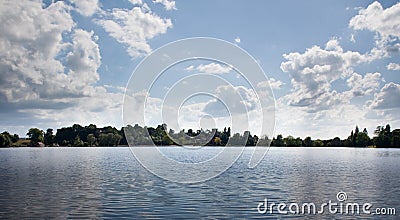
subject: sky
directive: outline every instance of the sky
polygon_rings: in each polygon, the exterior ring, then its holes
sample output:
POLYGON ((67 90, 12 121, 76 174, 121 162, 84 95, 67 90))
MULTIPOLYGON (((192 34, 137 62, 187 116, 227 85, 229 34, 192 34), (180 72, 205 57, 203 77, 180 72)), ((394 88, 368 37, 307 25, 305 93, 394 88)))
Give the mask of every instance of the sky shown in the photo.
MULTIPOLYGON (((389 124, 394 128, 400 128, 400 1, 352 1, 342 0, 320 1, 241 1, 125 0, 112 1, 90 0, 46 1, 15 1, 7 0, 0 2, 0 129, 24 136, 29 128, 36 127, 44 130, 77 124, 121 127, 124 123, 122 116, 125 88, 134 70, 146 56, 165 44, 186 38, 197 37, 209 37, 221 39, 238 46, 251 54, 264 71, 268 81, 260 81, 257 86, 271 88, 275 98, 275 134, 291 135, 295 137, 331 138, 335 137, 346 138, 357 124, 361 129, 367 128, 371 137, 376 126, 389 124)), ((191 74, 204 73, 230 80, 233 86, 228 88, 220 86, 213 92, 230 101, 230 94, 239 93, 243 95, 246 107, 258 104, 244 79, 228 65, 207 60, 192 60, 177 65, 165 72, 149 92, 149 125, 161 122, 150 115, 157 112, 163 97, 179 79, 191 74)), ((180 120, 184 128, 206 126, 224 127, 230 122, 221 105, 213 97, 199 96, 182 104, 180 120), (211 115, 215 121, 204 118, 211 115)), ((208 82, 197 82, 202 85, 208 82)))

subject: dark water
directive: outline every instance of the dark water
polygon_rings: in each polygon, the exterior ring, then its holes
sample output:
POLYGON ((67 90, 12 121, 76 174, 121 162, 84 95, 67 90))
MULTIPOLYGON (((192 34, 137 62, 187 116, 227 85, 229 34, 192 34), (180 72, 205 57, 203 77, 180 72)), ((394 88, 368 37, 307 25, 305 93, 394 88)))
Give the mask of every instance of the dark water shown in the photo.
MULTIPOLYGON (((149 218, 186 219, 201 218, 215 219, 234 218, 238 219, 261 218, 334 218, 338 219, 371 218, 394 219, 400 217, 398 212, 395 216, 345 215, 307 215, 259 214, 256 206, 266 198, 272 202, 295 202, 300 203, 311 202, 318 204, 331 200, 337 201, 336 194, 341 191, 347 192, 348 201, 363 203, 370 202, 374 207, 393 207, 400 213, 400 149, 305 148, 272 148, 265 159, 254 169, 247 169, 248 156, 246 153, 228 170, 216 178, 205 182, 193 184, 179 184, 166 181, 155 176, 140 166, 130 153, 129 148, 20 148, 18 149, 0 149, 0 219, 43 218, 85 218, 116 219, 120 218, 135 219, 149 218)), ((169 150, 179 152, 176 147, 169 150)))

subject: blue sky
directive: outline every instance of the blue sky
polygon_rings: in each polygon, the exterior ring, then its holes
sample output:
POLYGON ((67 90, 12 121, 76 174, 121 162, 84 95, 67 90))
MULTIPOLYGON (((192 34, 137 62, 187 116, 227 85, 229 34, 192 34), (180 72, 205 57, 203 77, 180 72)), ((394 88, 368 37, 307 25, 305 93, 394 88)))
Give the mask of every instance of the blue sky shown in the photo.
MULTIPOLYGON (((122 126, 122 110, 124 89, 133 71, 144 57, 163 45, 183 38, 196 37, 213 37, 234 43, 250 53, 258 62, 268 77, 276 99, 276 121, 275 134, 322 138, 338 137, 345 138, 356 125, 367 128, 371 137, 375 126, 389 123, 394 127, 400 127, 400 8, 399 1, 250 1, 181 1, 161 0, 151 1, 133 0, 127 1, 70 0, 57 2, 49 1, 3 1, 0 10, 0 74, 0 116, 2 129, 23 136, 30 127, 45 129, 72 125, 72 123, 122 126)), ((185 68, 209 65, 210 62, 193 61, 177 66, 164 76, 164 80, 153 89, 152 94, 165 92, 170 84, 183 76, 179 74, 190 74, 185 68)), ((200 117, 185 118, 186 127, 195 125, 213 100, 200 97, 183 111, 200 117)), ((232 80, 238 91, 247 91, 246 87, 232 71, 225 74, 216 73, 212 68, 210 74, 218 74, 232 80)), ((159 97, 155 95, 151 101, 159 103, 159 97)), ((221 117, 221 127, 226 122, 221 117)))

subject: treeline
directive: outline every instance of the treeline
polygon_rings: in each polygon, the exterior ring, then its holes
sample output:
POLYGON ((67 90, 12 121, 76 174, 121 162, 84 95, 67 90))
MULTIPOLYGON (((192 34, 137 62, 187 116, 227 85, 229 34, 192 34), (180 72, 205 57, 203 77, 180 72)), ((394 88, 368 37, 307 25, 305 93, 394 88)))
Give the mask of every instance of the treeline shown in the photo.
POLYGON ((270 144, 271 146, 300 147, 302 146, 307 147, 366 147, 370 146, 381 147, 400 147, 400 129, 396 129, 392 131, 390 125, 382 126, 378 126, 374 132, 374 136, 371 140, 366 129, 360 131, 357 125, 347 138, 342 140, 338 137, 327 140, 322 140, 318 139, 314 140, 310 137, 303 139, 299 137, 295 138, 291 136, 284 137, 280 135, 271 139, 267 137, 259 137, 247 131, 242 134, 236 133, 232 135, 230 128, 224 128, 221 132, 217 129, 207 130, 199 130, 195 131, 191 129, 176 132, 171 129, 167 129, 167 125, 163 124, 156 127, 142 127, 138 125, 131 126, 129 125, 120 129, 109 126, 99 128, 95 125, 82 126, 78 124, 72 125, 74 126, 57 129, 56 133, 50 128, 45 131, 35 128, 30 128, 27 134, 28 140, 20 139, 17 134, 12 135, 6 131, 0 134, 0 147, 21 146, 73 146, 78 147, 89 146, 114 146, 129 145, 125 134, 128 133, 129 142, 135 145, 150 145, 152 144, 169 146, 170 145, 201 145, 214 146, 239 145, 254 146, 258 143, 265 146, 270 144))
POLYGON ((373 138, 369 137, 367 129, 365 127, 361 132, 358 126, 353 130, 347 138, 342 140, 338 136, 332 139, 326 140, 322 140, 318 139, 313 141, 311 137, 306 137, 303 141, 300 137, 296 138, 289 136, 285 138, 281 135, 279 135, 275 138, 273 138, 271 145, 274 146, 301 147, 299 146, 310 147, 370 147, 389 148, 393 147, 398 148, 400 147, 400 129, 396 129, 392 131, 389 124, 385 126, 379 126, 375 129, 373 138))

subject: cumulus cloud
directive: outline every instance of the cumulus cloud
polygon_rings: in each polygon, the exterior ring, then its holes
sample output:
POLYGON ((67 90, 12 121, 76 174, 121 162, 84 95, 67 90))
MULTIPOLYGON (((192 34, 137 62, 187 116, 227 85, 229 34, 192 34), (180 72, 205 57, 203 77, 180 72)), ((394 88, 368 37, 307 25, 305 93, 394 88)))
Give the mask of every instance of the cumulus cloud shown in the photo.
POLYGON ((303 54, 296 52, 282 55, 287 61, 281 63, 281 67, 282 71, 288 73, 292 79, 291 82, 293 87, 293 91, 285 97, 289 105, 308 107, 310 111, 315 111, 327 109, 332 106, 341 102, 341 94, 331 88, 331 82, 349 77, 353 72, 353 67, 361 63, 366 62, 372 59, 369 55, 362 54, 352 51, 344 51, 337 40, 338 39, 333 39, 327 42, 325 49, 318 46, 314 46, 308 49, 303 54))
MULTIPOLYGON (((118 42, 125 44, 133 57, 138 54, 144 54, 151 51, 147 41, 155 36, 166 32, 173 25, 169 19, 163 19, 151 12, 147 5, 140 0, 131 0, 132 4, 140 6, 131 10, 121 9, 115 9, 111 11, 102 11, 97 0, 44 2, 40 1, 6 1, 1 4, 0 11, 0 82, 0 115, 3 120, 3 127, 22 134, 26 132, 27 127, 57 127, 69 125, 73 123, 95 123, 99 126, 113 124, 118 126, 122 125, 121 118, 121 109, 123 98, 123 88, 114 85, 104 86, 98 85, 100 78, 98 71, 101 64, 101 55, 99 46, 97 42, 98 37, 94 32, 81 29, 78 24, 74 22, 73 10, 84 16, 95 16, 100 24, 104 24, 110 35, 114 35, 118 42)), ((169 3, 165 8, 172 9, 173 3, 169 3)))
POLYGON ((38 1, 5 1, 0 8, 0 49, 0 101, 2 108, 0 112, 2 118, 11 120, 4 120, 4 125, 10 129, 17 125, 32 126, 51 127, 68 125, 72 123, 86 123, 115 124, 113 116, 120 117, 119 113, 122 100, 122 93, 108 93, 105 88, 96 85, 101 77, 97 71, 101 63, 101 56, 99 46, 96 42, 98 38, 93 31, 88 31, 78 28, 69 12, 80 3, 69 5, 65 2, 61 1, 45 5, 38 1), (103 117, 106 111, 108 117, 103 117))
POLYGON ((100 10, 98 0, 68 0, 71 2, 75 9, 77 11, 81 14, 85 16, 91 16, 95 13, 100 10))
MULTIPOLYGON (((384 120, 398 121, 400 97, 398 84, 391 82, 381 87, 382 82, 385 82, 380 72, 362 74, 354 73, 354 67, 390 56, 400 51, 399 37, 400 29, 400 2, 384 10, 379 2, 374 2, 365 9, 359 8, 359 13, 349 21, 349 27, 355 30, 368 30, 376 33, 375 38, 376 42, 372 49, 362 54, 355 51, 347 51, 341 47, 338 40, 334 38, 327 42, 325 48, 314 46, 301 53, 296 52, 282 55, 286 60, 280 64, 283 72, 288 73, 291 79, 292 91, 278 100, 277 123, 278 132, 289 134, 300 134, 321 137, 331 137, 335 134, 345 138, 343 131, 357 124, 362 127, 368 127, 369 131, 384 120), (363 106, 353 103, 355 97, 360 97, 373 98, 363 106), (336 87, 336 83, 342 84, 342 81, 346 83, 348 90, 340 91, 344 87, 336 87), (313 126, 304 133, 302 127, 307 124, 313 126), (291 118, 293 114, 299 115, 295 119, 291 118), (329 131, 324 129, 329 126, 329 131)), ((395 62, 387 65, 387 70, 394 70, 399 67, 395 62)), ((353 33, 350 38, 351 43, 356 41, 353 33)))
POLYGON ((216 74, 220 74, 229 73, 232 69, 233 68, 227 65, 223 65, 218 63, 212 63, 208 64, 201 64, 196 67, 193 65, 190 66, 184 69, 187 71, 191 71, 196 70, 202 73, 216 74))
POLYGON ((130 0, 128 1, 134 5, 142 5, 143 4, 142 0, 130 0))
POLYGON ((275 78, 270 78, 269 81, 263 81, 258 83, 257 86, 257 87, 262 88, 268 88, 269 86, 273 89, 277 90, 282 88, 282 87, 285 83, 282 82, 282 81, 274 79, 275 78))
POLYGON ((101 64, 101 60, 100 51, 97 43, 93 40, 94 36, 94 32, 89 32, 79 29, 77 29, 72 36, 73 41, 71 50, 66 57, 66 67, 70 70, 68 75, 71 79, 70 80, 74 86, 79 87, 79 89, 84 89, 87 85, 91 85, 99 80, 99 76, 97 70, 101 64))
POLYGON ((390 70, 400 70, 400 64, 396 63, 390 63, 387 65, 387 69, 390 70))
POLYGON ((350 20, 349 26, 357 30, 362 30, 366 29, 374 32, 378 32, 381 36, 386 37, 391 36, 400 37, 400 2, 387 9, 383 9, 382 5, 376 1, 369 5, 366 9, 361 9, 358 14, 350 20))
POLYGON ((369 5, 366 9, 361 9, 358 14, 351 19, 348 26, 356 30, 368 30, 376 33, 376 48, 370 51, 376 55, 374 56, 381 57, 385 57, 389 56, 394 53, 397 53, 400 49, 400 44, 397 43, 400 37, 400 2, 384 10, 380 2, 375 1, 369 5))
POLYGON ((389 82, 391 83, 386 84, 379 92, 374 95, 374 99, 368 103, 370 108, 375 109, 387 109, 400 108, 400 85, 393 82, 389 82))
POLYGON ((160 34, 166 33, 167 30, 173 26, 171 20, 162 18, 147 9, 140 7, 135 7, 130 10, 114 8, 111 12, 105 12, 105 17, 101 19, 97 19, 96 22, 104 28, 106 32, 108 32, 110 36, 114 38, 119 42, 127 46, 127 51, 130 56, 134 58, 145 55, 151 52, 151 48, 147 41, 147 40, 151 39, 160 34))
POLYGON ((358 96, 370 95, 372 94, 379 88, 380 84, 383 80, 380 73, 376 72, 377 73, 368 73, 363 77, 362 75, 355 73, 353 73, 351 77, 347 79, 347 84, 350 89, 350 91, 345 92, 349 94, 348 98, 350 98, 358 96))
POLYGON ((310 81, 332 81, 338 79, 338 78, 347 76, 352 73, 352 67, 360 63, 368 61, 368 57, 359 53, 360 52, 348 51, 344 52, 336 39, 333 39, 327 42, 325 49, 318 46, 314 46, 306 50, 303 54, 296 52, 282 55, 288 61, 281 63, 281 69, 291 75, 295 81, 304 81, 311 76, 316 76, 316 79, 310 81))
POLYGON ((175 1, 171 0, 154 0, 155 3, 159 3, 163 5, 166 10, 177 10, 176 6, 175 1))
POLYGON ((281 89, 282 87, 285 83, 282 82, 282 81, 274 79, 275 78, 270 78, 269 80, 271 88, 274 89, 281 89))
POLYGON ((219 99, 211 100, 204 108, 204 112, 213 115, 222 116, 226 116, 227 111, 221 111, 224 109, 228 110, 230 114, 245 114, 250 111, 253 110, 259 106, 259 102, 257 97, 253 90, 250 89, 243 86, 233 86, 227 85, 223 86, 218 86, 215 92, 215 96, 219 99))
POLYGON ((0 54, 0 68, 2 76, 0 82, 0 92, 6 97, 7 101, 12 102, 27 100, 35 100, 41 97, 50 97, 54 94, 81 95, 81 91, 76 90, 71 87, 69 75, 65 73, 65 69, 61 61, 56 59, 57 55, 68 48, 70 44, 64 41, 62 35, 65 32, 71 32, 74 25, 72 18, 68 12, 69 7, 62 2, 57 2, 43 9, 41 2, 21 1, 8 1, 2 5, 0 12, 0 50, 5 52, 0 54), (27 13, 19 13, 23 11, 27 13))

